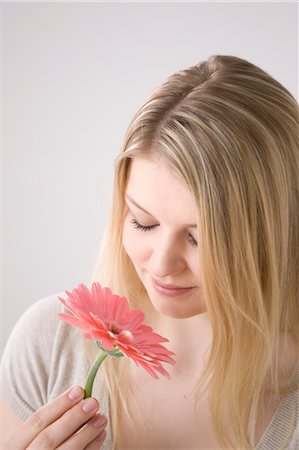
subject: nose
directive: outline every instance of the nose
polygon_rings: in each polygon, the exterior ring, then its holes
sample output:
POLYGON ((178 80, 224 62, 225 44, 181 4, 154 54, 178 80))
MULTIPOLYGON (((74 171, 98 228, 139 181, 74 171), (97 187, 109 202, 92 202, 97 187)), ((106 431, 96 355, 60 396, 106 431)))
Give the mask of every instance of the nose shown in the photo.
POLYGON ((183 250, 178 240, 178 239, 169 235, 167 236, 162 236, 158 239, 157 237, 153 244, 151 254, 149 260, 151 273, 156 277, 162 279, 168 276, 172 276, 177 275, 183 272, 186 266, 186 264, 183 253, 183 250))

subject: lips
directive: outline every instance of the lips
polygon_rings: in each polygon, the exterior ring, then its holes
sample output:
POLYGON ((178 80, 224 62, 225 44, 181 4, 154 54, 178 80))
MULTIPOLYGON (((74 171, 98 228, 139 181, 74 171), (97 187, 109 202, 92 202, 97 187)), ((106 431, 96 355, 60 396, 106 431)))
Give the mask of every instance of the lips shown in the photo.
POLYGON ((195 288, 193 286, 189 287, 185 287, 169 284, 165 284, 152 278, 152 282, 155 289, 158 293, 166 296, 173 297, 182 295, 188 293, 195 288))

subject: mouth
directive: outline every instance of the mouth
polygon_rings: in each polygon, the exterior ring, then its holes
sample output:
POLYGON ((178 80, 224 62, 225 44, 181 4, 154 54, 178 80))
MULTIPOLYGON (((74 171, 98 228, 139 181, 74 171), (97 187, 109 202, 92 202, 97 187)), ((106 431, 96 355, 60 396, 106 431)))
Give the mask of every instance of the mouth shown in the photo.
POLYGON ((152 283, 155 289, 158 293, 163 295, 165 296, 174 297, 182 295, 188 293, 196 287, 193 286, 187 287, 161 283, 161 282, 156 280, 152 277, 152 283))

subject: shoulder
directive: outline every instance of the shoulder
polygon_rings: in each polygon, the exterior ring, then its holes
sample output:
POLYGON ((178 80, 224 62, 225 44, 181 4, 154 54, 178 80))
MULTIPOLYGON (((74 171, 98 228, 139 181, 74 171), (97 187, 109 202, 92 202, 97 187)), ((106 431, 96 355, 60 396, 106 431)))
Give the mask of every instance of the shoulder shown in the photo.
POLYGON ((58 314, 61 309, 61 304, 58 299, 58 295, 53 295, 40 299, 29 307, 21 316, 16 323, 9 338, 8 343, 12 340, 19 339, 25 335, 27 337, 33 334, 37 337, 37 333, 41 332, 41 336, 46 334, 53 335, 52 333, 57 329, 58 323, 58 314))
POLYGON ((73 384, 83 382, 88 364, 84 350, 81 332, 58 319, 58 312, 65 310, 58 298, 61 294, 49 296, 38 301, 25 311, 16 324, 8 340, 2 357, 0 374, 3 399, 19 418, 24 419, 37 409, 47 403, 73 384))
POLYGON ((42 299, 36 302, 32 305, 23 313, 14 326, 6 344, 2 360, 6 358, 10 352, 22 349, 27 353, 33 350, 33 348, 42 348, 47 343, 47 348, 56 332, 58 325, 58 313, 62 307, 57 296, 53 295, 42 299))
POLYGON ((298 422, 294 433, 292 437, 288 447, 287 450, 298 450, 299 448, 299 420, 298 418, 298 422))
POLYGON ((288 450, 298 450, 299 446, 299 392, 298 388, 299 382, 299 360, 295 368, 289 384, 292 390, 283 397, 266 431, 257 448, 259 450, 267 450, 275 448, 285 448, 288 450))
POLYGON ((8 355, 15 352, 19 353, 21 349, 24 355, 31 355, 36 352, 44 353, 44 349, 48 355, 48 353, 54 343, 55 338, 59 325, 58 313, 64 308, 58 298, 58 295, 52 295, 41 299, 31 305, 21 316, 17 321, 8 339, 3 355, 3 360, 8 357, 8 355))

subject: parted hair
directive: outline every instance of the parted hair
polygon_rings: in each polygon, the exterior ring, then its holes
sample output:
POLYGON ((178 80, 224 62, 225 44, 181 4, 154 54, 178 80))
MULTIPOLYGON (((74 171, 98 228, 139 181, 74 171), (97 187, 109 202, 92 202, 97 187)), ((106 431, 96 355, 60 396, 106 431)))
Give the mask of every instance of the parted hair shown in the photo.
MULTIPOLYGON (((246 60, 231 56, 216 55, 201 63, 171 75, 150 97, 134 116, 125 136, 122 150, 116 162, 113 204, 103 244, 93 278, 111 287, 115 292, 128 297, 132 307, 141 308, 146 293, 122 245, 122 228, 125 212, 124 196, 132 160, 140 155, 155 153, 160 155, 188 186, 197 206, 198 234, 198 256, 200 260, 202 287, 213 334, 212 344, 206 366, 198 378, 197 394, 208 388, 213 422, 221 448, 252 449, 255 445, 255 428, 265 395, 281 397, 288 387, 279 385, 281 348, 290 338, 298 350, 299 334, 299 139, 298 104, 290 92, 263 70, 246 60)), ((112 359, 102 366, 110 395, 114 449, 118 438, 118 411, 130 412, 126 405, 125 372, 127 361, 115 363, 112 359)))

